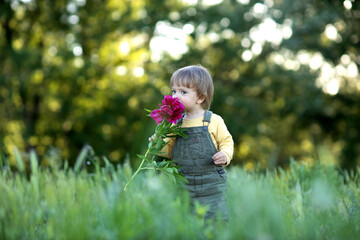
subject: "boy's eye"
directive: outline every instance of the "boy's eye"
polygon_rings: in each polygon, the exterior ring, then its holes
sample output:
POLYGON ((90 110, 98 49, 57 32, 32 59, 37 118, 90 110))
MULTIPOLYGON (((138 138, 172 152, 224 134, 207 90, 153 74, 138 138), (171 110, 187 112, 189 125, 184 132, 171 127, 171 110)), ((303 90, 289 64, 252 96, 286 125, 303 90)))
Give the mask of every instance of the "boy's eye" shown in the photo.
MULTIPOLYGON (((188 92, 184 91, 179 92, 182 94, 186 94, 188 92)), ((172 90, 172 94, 175 94, 176 92, 176 90, 172 90)))

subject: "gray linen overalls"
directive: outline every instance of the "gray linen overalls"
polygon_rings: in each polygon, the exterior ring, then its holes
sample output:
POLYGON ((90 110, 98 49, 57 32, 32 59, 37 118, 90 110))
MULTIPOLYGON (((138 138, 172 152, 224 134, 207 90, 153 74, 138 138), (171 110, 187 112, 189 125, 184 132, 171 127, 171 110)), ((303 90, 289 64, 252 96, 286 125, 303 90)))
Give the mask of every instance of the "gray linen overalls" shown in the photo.
MULTIPOLYGON (((226 204, 227 173, 222 166, 218 166, 214 164, 212 157, 217 151, 216 147, 215 147, 208 130, 208 126, 210 123, 212 112, 207 110, 204 115, 203 122, 203 126, 186 128, 185 132, 188 138, 177 137, 173 148, 171 157, 177 165, 181 166, 180 171, 188 181, 186 187, 190 194, 192 206, 197 201, 203 205, 207 205, 209 209, 205 216, 205 219, 222 219, 226 221, 228 220, 228 212, 226 204)), ((182 123, 182 119, 178 121, 182 123)))

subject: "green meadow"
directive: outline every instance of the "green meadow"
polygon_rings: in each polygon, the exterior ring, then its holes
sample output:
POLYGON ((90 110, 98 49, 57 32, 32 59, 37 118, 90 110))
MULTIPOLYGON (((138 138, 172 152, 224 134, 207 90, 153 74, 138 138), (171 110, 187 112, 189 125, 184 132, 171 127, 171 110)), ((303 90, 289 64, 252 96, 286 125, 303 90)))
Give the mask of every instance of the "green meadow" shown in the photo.
POLYGON ((167 176, 148 170, 138 175, 125 191, 122 189, 134 170, 127 164, 115 166, 106 160, 103 166, 95 164, 91 171, 87 170, 80 163, 86 159, 80 154, 77 164, 74 168, 68 168, 65 164, 62 168, 38 166, 36 154, 30 153, 28 157, 28 166, 23 164, 22 155, 16 154, 17 171, 10 170, 7 159, 1 159, 0 178, 0 239, 357 239, 360 234, 360 210, 359 169, 355 172, 345 172, 332 165, 327 165, 316 162, 313 166, 301 164, 292 161, 288 169, 278 169, 271 171, 254 170, 248 171, 240 167, 228 167, 228 188, 227 195, 230 218, 228 225, 220 222, 215 223, 203 222, 202 218, 206 211, 206 206, 197 205, 191 209, 186 191, 182 190, 181 185, 175 185, 167 176))

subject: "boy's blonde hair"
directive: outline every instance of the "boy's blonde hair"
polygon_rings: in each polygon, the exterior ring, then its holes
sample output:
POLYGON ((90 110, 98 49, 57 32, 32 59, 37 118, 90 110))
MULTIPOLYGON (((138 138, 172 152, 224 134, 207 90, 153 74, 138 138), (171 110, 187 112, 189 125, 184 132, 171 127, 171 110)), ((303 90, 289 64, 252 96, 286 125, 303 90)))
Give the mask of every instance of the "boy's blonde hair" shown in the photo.
POLYGON ((201 105, 205 110, 209 109, 213 98, 214 88, 212 78, 208 70, 200 65, 193 65, 191 66, 183 67, 174 72, 170 80, 171 88, 175 85, 182 86, 195 89, 199 97, 205 97, 205 98, 201 105))

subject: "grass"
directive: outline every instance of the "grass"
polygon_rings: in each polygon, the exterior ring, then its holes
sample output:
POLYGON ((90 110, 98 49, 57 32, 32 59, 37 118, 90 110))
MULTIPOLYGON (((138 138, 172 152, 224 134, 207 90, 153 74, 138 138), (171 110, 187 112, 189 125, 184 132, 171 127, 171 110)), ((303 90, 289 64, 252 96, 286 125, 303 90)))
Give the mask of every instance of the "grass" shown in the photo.
MULTIPOLYGON (((230 221, 227 227, 222 224, 205 224, 202 220, 207 207, 198 205, 192 212, 187 193, 170 181, 166 176, 149 171, 141 173, 124 193, 123 188, 133 171, 126 165, 115 168, 110 163, 102 167, 97 166, 91 175, 81 168, 73 169, 44 168, 37 165, 37 160, 35 154, 29 154, 31 174, 27 176, 24 165, 20 165, 17 172, 10 171, 4 164, 0 165, 0 239, 357 239, 360 234, 360 208, 359 171, 351 173, 343 172, 330 165, 316 164, 310 167, 292 162, 290 169, 262 172, 249 172, 239 167, 228 168, 228 189, 227 193, 230 221)), ((79 157, 78 161, 84 161, 84 157, 79 157)), ((18 162, 22 156, 17 154, 18 162)))

